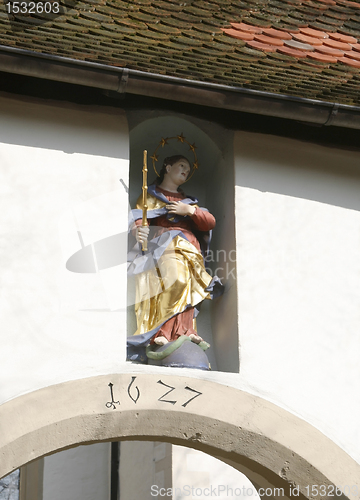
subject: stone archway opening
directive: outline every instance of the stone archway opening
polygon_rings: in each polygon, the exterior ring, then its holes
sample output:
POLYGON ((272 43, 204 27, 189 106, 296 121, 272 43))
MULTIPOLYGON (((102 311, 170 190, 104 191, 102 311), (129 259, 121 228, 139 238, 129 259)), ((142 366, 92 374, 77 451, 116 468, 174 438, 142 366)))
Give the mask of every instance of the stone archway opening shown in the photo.
MULTIPOLYGON (((328 490, 337 485, 348 484, 357 485, 359 480, 359 465, 330 440, 309 424, 273 404, 235 388, 216 383, 187 376, 167 375, 164 371, 152 374, 127 373, 96 377, 69 382, 46 388, 17 398, 1 406, 0 417, 3 428, 0 445, 0 477, 15 469, 48 454, 83 444, 120 440, 152 440, 169 442, 197 449, 222 460, 245 472, 265 476, 271 485, 276 480, 298 488, 301 494, 309 498, 317 498, 308 487, 312 485, 324 485, 328 490), (114 398, 110 398, 108 383, 112 384, 114 398)), ((356 498, 350 491, 347 497, 356 498)))
MULTIPOLYGON (((221 497, 237 500, 244 498, 248 500, 259 500, 263 498, 269 500, 286 500, 290 498, 287 493, 288 485, 283 481, 271 482, 259 470, 256 474, 247 469, 245 474, 239 470, 239 466, 235 467, 189 446, 185 447, 166 442, 124 440, 120 442, 102 443, 72 448, 40 459, 21 469, 21 500, 36 498, 43 500, 60 500, 64 498, 84 498, 100 500, 116 499, 129 500, 136 498, 159 498, 164 497, 176 499, 185 498, 194 498, 221 497)), ((305 498, 301 494, 297 498, 305 498)))

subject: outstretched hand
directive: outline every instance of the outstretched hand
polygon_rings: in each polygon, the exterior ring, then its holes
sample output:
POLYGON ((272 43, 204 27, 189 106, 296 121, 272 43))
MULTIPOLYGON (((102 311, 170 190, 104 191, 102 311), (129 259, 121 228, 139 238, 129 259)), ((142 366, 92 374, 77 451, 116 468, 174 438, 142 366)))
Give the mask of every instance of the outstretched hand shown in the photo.
POLYGON ((169 213, 185 216, 187 215, 189 216, 193 215, 196 209, 195 207, 184 203, 180 201, 172 201, 166 205, 166 209, 167 209, 169 213))

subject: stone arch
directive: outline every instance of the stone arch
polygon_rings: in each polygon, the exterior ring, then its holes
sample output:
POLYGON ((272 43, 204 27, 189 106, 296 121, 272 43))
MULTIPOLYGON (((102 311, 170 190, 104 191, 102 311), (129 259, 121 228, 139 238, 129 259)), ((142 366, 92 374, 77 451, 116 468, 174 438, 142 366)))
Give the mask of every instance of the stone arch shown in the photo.
MULTIPOLYGON (((129 373, 100 376, 67 382, 29 393, 3 404, 0 408, 0 418, 2 429, 0 440, 0 477, 17 468, 41 457, 61 450, 83 444, 126 439, 166 441, 194 448, 214 456, 230 464, 249 476, 254 475, 265 477, 269 483, 274 485, 285 484, 299 487, 301 493, 309 498, 315 498, 306 487, 310 485, 325 485, 328 490, 334 485, 352 485, 359 491, 360 466, 327 437, 308 423, 267 401, 235 388, 186 376, 172 375, 159 371, 158 374, 129 373), (110 398, 110 386, 114 397, 110 398)), ((357 495, 349 491, 347 497, 355 499, 357 495)))

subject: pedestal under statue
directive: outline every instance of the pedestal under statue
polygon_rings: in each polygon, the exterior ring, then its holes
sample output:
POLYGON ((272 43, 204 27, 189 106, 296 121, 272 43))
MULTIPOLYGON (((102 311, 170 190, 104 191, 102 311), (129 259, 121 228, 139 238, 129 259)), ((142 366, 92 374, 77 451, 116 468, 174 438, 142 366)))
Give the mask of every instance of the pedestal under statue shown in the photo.
POLYGON ((205 342, 201 342, 198 344, 192 342, 188 336, 180 336, 177 340, 169 342, 165 345, 153 347, 148 346, 146 352, 148 359, 148 364, 152 365, 172 367, 189 368, 195 368, 205 370, 210 370, 211 367, 205 351, 210 346, 205 342))

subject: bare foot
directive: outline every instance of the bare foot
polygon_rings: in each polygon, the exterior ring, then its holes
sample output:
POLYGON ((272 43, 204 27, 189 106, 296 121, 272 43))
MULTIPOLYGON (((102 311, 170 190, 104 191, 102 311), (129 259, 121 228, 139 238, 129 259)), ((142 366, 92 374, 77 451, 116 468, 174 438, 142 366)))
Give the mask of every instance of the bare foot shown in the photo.
POLYGON ((168 341, 164 336, 160 336, 154 339, 154 343, 160 346, 164 345, 168 343, 168 341))
POLYGON ((189 337, 191 341, 197 344, 198 344, 204 340, 201 337, 196 334, 190 334, 189 337))

